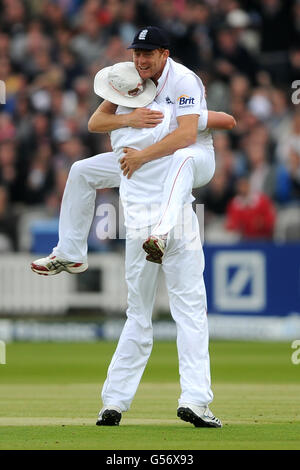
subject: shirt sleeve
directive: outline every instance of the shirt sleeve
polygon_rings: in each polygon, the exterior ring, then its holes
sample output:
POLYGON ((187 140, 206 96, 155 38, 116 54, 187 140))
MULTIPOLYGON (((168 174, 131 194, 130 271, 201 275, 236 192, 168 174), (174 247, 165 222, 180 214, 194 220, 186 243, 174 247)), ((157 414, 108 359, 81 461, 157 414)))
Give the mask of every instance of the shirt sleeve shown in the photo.
POLYGON ((175 88, 175 92, 176 100, 175 104, 176 112, 176 117, 179 116, 191 114, 201 114, 201 110, 206 108, 206 102, 204 94, 204 88, 200 79, 197 79, 197 77, 191 74, 188 74, 178 81, 175 88))
POLYGON ((200 131, 204 131, 207 127, 208 117, 208 110, 205 109, 201 109, 201 112, 199 116, 198 127, 198 128, 200 131))

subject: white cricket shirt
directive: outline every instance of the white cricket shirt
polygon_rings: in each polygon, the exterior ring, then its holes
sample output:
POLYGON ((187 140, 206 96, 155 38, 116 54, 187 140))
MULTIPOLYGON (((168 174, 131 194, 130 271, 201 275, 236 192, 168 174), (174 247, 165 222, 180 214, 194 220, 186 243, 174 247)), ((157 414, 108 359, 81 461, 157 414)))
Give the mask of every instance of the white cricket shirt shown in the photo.
MULTIPOLYGON (((177 117, 190 114, 199 114, 199 119, 197 144, 213 149, 213 143, 210 131, 206 129, 207 121, 207 107, 204 87, 200 78, 186 67, 168 58, 163 72, 158 82, 156 99, 147 108, 160 111, 165 115, 162 123, 153 128, 134 129, 130 127, 113 130, 110 134, 113 151, 122 159, 124 146, 141 150, 161 140, 168 134, 178 127, 177 117)), ((120 195, 124 210, 125 227, 142 228, 156 224, 160 216, 164 182, 167 176, 171 155, 154 160, 145 164, 135 172, 130 179, 124 176, 120 167, 120 195)), ((123 114, 131 112, 132 108, 118 106, 116 114, 123 114)), ((191 196, 191 202, 195 199, 191 196)))
MULTIPOLYGON (((158 221, 160 214, 163 188, 172 156, 166 156, 143 164, 138 170, 134 172, 130 179, 123 175, 120 167, 120 175, 121 179, 120 186, 120 196, 124 210, 124 222, 126 227, 135 228, 141 228, 153 225, 158 221)), ((146 128, 138 129, 130 127, 112 130, 110 134, 112 149, 121 159, 124 156, 123 147, 130 147, 139 150, 141 150, 161 140, 169 133, 171 114, 171 109, 164 104, 160 105, 153 101, 147 108, 160 111, 164 114, 163 120, 160 124, 153 128, 146 128)), ((123 114, 132 112, 132 108, 118 106, 115 114, 123 114)))
POLYGON ((183 65, 176 62, 172 59, 168 57, 165 67, 161 76, 158 80, 157 93, 155 101, 160 104, 165 104, 171 108, 172 112, 170 126, 170 133, 178 127, 177 117, 190 114, 198 114, 199 118, 197 143, 213 148, 213 142, 211 132, 206 128, 207 122, 207 105, 205 95, 205 90, 201 79, 192 71, 183 65))

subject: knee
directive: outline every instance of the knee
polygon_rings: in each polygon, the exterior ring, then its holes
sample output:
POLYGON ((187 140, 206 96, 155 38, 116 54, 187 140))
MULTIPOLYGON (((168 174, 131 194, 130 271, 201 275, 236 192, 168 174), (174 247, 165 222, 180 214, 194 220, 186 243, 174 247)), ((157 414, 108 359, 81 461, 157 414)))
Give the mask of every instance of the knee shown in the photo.
POLYGON ((141 338, 149 344, 152 344, 153 338, 153 327, 152 323, 151 318, 152 309, 147 311, 144 310, 143 315, 140 314, 141 311, 143 311, 142 304, 136 306, 130 305, 126 312, 128 323, 133 331, 138 334, 140 338, 141 338))
POLYGON ((187 149, 178 149, 178 150, 174 152, 174 158, 181 161, 182 162, 186 160, 189 156, 188 152, 187 154, 187 149))
POLYGON ((84 175, 84 169, 83 162, 81 159, 80 161, 76 161, 71 167, 69 174, 69 179, 76 180, 84 175))
POLYGON ((189 154, 186 149, 180 149, 175 152, 173 157, 174 159, 174 164, 176 169, 179 169, 183 167, 187 169, 187 168, 191 170, 193 173, 194 169, 194 159, 193 155, 189 154))

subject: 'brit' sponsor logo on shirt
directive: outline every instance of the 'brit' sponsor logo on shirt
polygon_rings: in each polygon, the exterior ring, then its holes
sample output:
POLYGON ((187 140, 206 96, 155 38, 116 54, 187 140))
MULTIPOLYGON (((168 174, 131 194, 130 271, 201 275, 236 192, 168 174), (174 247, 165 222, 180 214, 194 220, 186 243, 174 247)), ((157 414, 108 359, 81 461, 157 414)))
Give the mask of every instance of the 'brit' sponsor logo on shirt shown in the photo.
POLYGON ((188 105, 194 105, 195 103, 194 98, 187 95, 182 95, 176 99, 179 101, 179 106, 188 105))

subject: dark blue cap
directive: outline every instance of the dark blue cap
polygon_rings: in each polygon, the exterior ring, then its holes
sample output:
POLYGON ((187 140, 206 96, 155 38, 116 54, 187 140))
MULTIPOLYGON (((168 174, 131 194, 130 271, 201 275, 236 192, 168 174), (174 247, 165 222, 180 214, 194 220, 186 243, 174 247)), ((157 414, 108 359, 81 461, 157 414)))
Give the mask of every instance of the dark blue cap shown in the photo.
POLYGON ((169 37, 166 32, 162 29, 158 27, 154 26, 147 26, 137 32, 134 38, 132 44, 127 49, 141 49, 152 50, 160 48, 164 48, 168 49, 170 45, 169 37))

